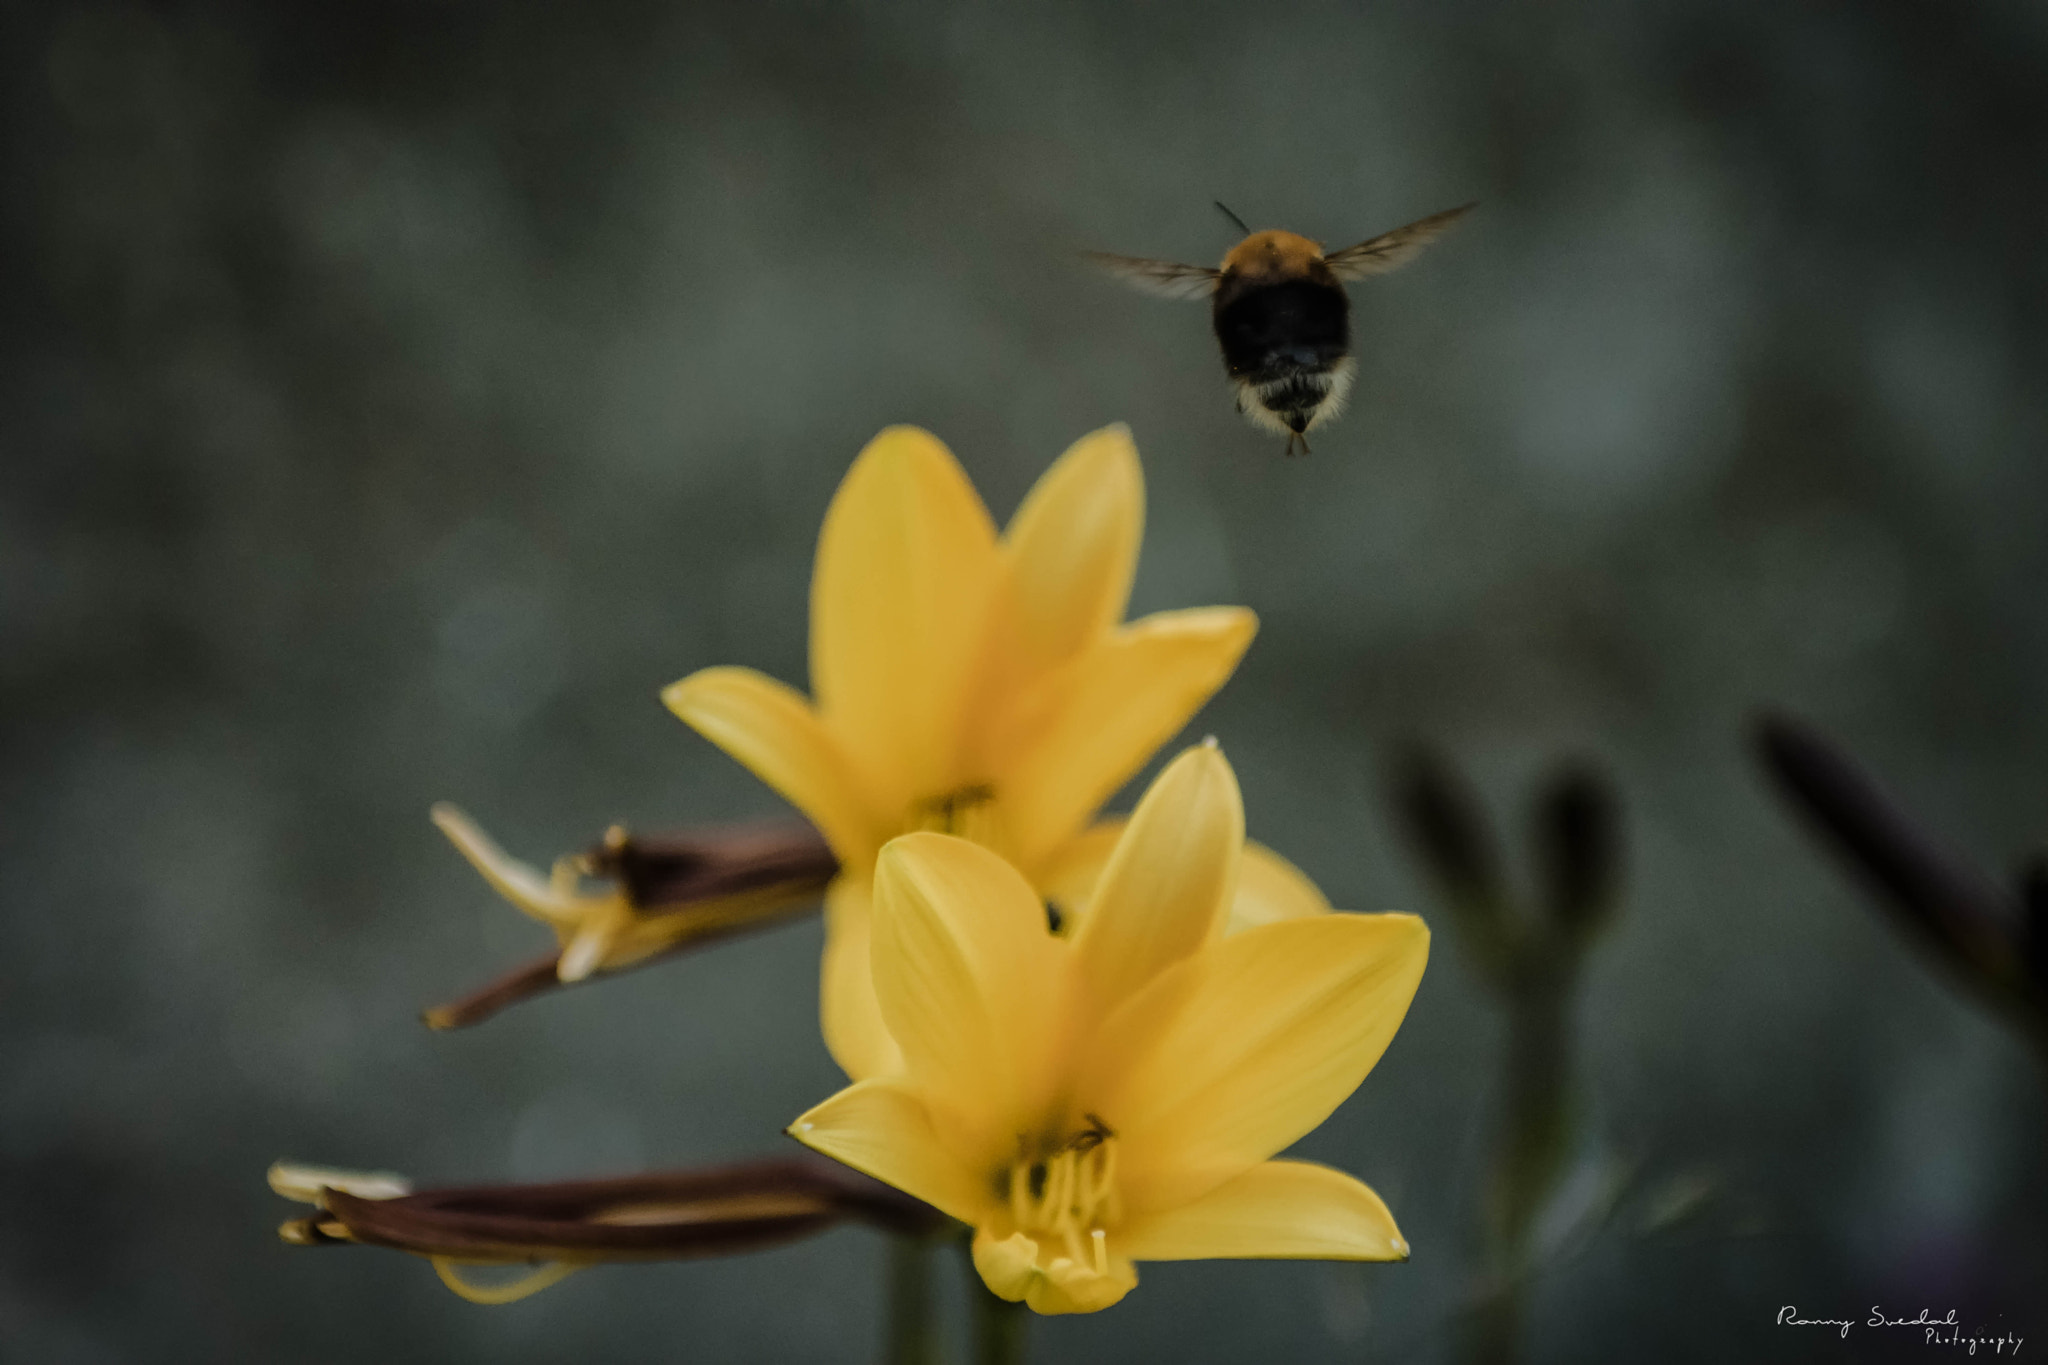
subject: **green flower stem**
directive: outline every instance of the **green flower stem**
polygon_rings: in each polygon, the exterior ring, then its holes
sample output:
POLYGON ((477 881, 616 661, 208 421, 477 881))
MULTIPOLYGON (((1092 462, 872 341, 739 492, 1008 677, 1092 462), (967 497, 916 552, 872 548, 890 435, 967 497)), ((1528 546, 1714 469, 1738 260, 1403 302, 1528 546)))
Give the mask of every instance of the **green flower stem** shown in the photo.
POLYGON ((941 1353, 932 1270, 934 1243, 930 1238, 905 1234, 891 1236, 888 1275, 887 1361, 892 1365, 939 1365, 941 1353))

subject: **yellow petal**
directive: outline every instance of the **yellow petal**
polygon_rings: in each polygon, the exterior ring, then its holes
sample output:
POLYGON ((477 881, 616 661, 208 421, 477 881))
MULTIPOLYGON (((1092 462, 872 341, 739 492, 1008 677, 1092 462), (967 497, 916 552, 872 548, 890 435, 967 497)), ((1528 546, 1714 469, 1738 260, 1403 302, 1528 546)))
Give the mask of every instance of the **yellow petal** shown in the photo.
POLYGON ((1037 1263, 1039 1248, 1037 1241, 1019 1231, 1001 1237, 988 1228, 978 1228, 972 1244, 972 1258, 989 1291, 1008 1302, 1023 1302, 1033 1280, 1040 1272, 1037 1263))
POLYGON ((820 1010, 822 1030, 827 1049, 849 1078, 858 1081, 893 1073, 901 1069, 902 1056, 884 1022, 875 996, 871 950, 871 886, 869 878, 844 873, 830 884, 825 897, 826 943, 822 961, 820 1010))
POLYGON ((1263 845, 1248 841, 1244 847, 1237 888, 1226 932, 1231 933, 1283 920, 1330 913, 1331 906, 1318 887, 1290 861, 1263 845))
POLYGON ((1122 1184, 1135 1212, 1166 1209, 1190 1201, 1288 1146, 1323 1121, 1358 1086, 1385 1049, 1403 1019, 1426 964, 1429 931, 1415 916, 1330 914, 1269 924, 1230 937, 1157 980, 1106 1025, 1080 1094, 1120 1133, 1122 1184))
POLYGON ((944 1098, 947 1123, 960 1125, 967 1142, 989 1144, 992 1161, 1014 1148, 1017 1125, 1044 1108, 1059 1035, 1055 1025, 1065 992, 1065 944, 1048 933, 1042 901, 1015 869, 981 845, 947 835, 916 833, 889 842, 877 860, 874 897, 874 984, 883 1018, 904 1056, 904 1074, 926 1095, 944 1098))
POLYGON ((405 1197, 413 1192, 412 1182, 406 1177, 393 1171, 370 1172, 292 1162, 280 1158, 268 1169, 267 1182, 272 1191, 282 1197, 324 1209, 324 1189, 336 1189, 363 1199, 384 1200, 405 1197))
POLYGON ((1225 912, 1235 887, 1243 837, 1243 807, 1236 779, 1220 749, 1210 742, 1184 751, 1158 776, 1133 813, 1100 878, 1089 910, 1073 939, 1077 963, 1098 1019, 1161 973, 1207 945, 1221 933, 1225 912))
POLYGON ((1046 900, 1059 911, 1063 921, 1063 933, 1070 938, 1076 933, 1092 902, 1095 889, 1126 824, 1122 816, 1098 822, 1063 844, 1050 861, 1043 865, 1036 879, 1038 888, 1046 900))
POLYGON ((1091 433, 1075 443, 1038 481, 1006 529, 1001 549, 1009 568, 1014 642, 1023 665, 1042 670, 1061 664, 1118 623, 1127 602, 1143 530, 1144 496, 1142 473, 1128 429, 1120 423, 1091 433))
POLYGON ((1207 608, 1153 615, 1118 629, 1045 685, 1058 689, 1056 704, 1047 706, 1045 724, 1002 781, 1011 845, 1019 864, 1032 868, 1077 832, 1095 810, 1176 733, 1229 677, 1256 630, 1256 616, 1243 608, 1207 608))
POLYGON ((716 666, 699 671, 663 690, 663 701, 679 717, 748 768, 800 810, 816 825, 842 863, 865 867, 878 846, 872 818, 844 756, 805 698, 793 689, 752 669, 716 666))
POLYGON ((584 1267, 568 1262, 546 1262, 508 1283, 479 1284, 466 1278, 459 1267, 469 1263, 442 1256, 429 1256, 430 1261, 445 1286, 462 1298, 472 1303, 487 1306, 503 1305, 519 1301, 556 1284, 584 1267))
POLYGON ((1065 1257, 1054 1257, 1040 1278, 1034 1281, 1026 1295, 1027 1306, 1043 1316, 1096 1312, 1120 1302, 1137 1283, 1137 1272, 1129 1257, 1118 1252, 1108 1255, 1106 1270, 1098 1272, 1087 1261, 1077 1262, 1065 1257))
POLYGON ((1294 1258, 1354 1260, 1405 1260, 1410 1250, 1385 1205, 1371 1188, 1345 1173, 1313 1163, 1277 1160, 1262 1162, 1188 1204, 1135 1220, 1116 1235, 1123 1249, 1135 1260, 1294 1258))
POLYGON ((480 874, 502 896, 527 915, 557 928, 564 935, 572 934, 584 913, 584 898, 558 888, 529 865, 512 858, 460 809, 448 803, 437 803, 430 812, 433 821, 480 874))
MULTIPOLYGON (((1226 927, 1227 934, 1279 920, 1329 913, 1332 908, 1318 887, 1287 859, 1253 840, 1243 845, 1236 892, 1226 927)), ((1045 899, 1059 910, 1065 925, 1064 932, 1071 938, 1087 914, 1097 884, 1126 822, 1121 816, 1100 820, 1063 845, 1041 871, 1036 882, 1045 899)))
POLYGON ((916 1197, 963 1222, 975 1223, 993 1200, 987 1175, 961 1163, 950 1144, 942 1141, 920 1097, 901 1081, 885 1079, 860 1081, 811 1109, 790 1126, 789 1133, 810 1147, 916 1197))
POLYGON ((983 778, 955 772, 963 698, 972 664, 978 655, 999 567, 994 528, 984 506, 951 454, 930 434, 912 427, 891 427, 869 442, 848 473, 824 518, 812 583, 810 656, 813 690, 826 725, 849 751, 854 767, 877 797, 897 809, 983 778))

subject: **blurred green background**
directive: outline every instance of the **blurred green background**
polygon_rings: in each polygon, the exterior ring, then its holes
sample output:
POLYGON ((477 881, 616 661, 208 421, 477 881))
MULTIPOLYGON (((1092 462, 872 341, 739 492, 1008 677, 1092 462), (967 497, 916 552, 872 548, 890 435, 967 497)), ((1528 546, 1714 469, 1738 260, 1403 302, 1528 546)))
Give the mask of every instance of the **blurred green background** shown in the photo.
MULTIPOLYGON (((430 1035, 415 1012, 545 947, 426 823, 434 799, 460 802, 519 854, 545 860, 620 819, 639 829, 776 812, 776 798, 660 708, 657 689, 703 664, 747 663, 802 685, 809 558, 823 507, 860 444, 887 422, 922 423, 953 446, 1000 519, 1073 437, 1127 420, 1146 460, 1150 520, 1133 610, 1233 601, 1264 620, 1245 667, 1199 720, 1238 765, 1251 825, 1349 908, 1436 911, 1381 802, 1386 756, 1405 735, 1441 740, 1516 828, 1530 783, 1567 751, 1604 761, 1625 796, 1632 875, 1623 919, 1592 959, 1580 1018, 1590 1123, 1580 1174, 1635 1168, 1643 1196, 1534 1286, 1529 1359, 1864 1359, 1875 1346, 1772 1327, 1781 1304, 1823 1316, 1926 1307, 2048 1338, 2044 1076, 2019 1044, 1943 988, 1776 807, 1741 747, 1749 707, 1775 700, 1828 725, 1961 847, 2003 870, 2048 826, 2048 389, 2048 14, 1994 3, 1152 6, 411 3, 8 6, 0 15, 5 120, 0 392, 0 813, 6 949, 0 960, 0 1337, 9 1360, 863 1360, 877 1348, 880 1241, 859 1229, 739 1261, 598 1270, 509 1309, 461 1303, 410 1257, 284 1249, 262 1170, 281 1154, 455 1183, 631 1170, 783 1151, 779 1128, 838 1082, 815 1030, 816 921, 430 1035), (1254 221, 1344 243, 1473 198, 1482 208, 1405 273, 1355 291, 1360 379, 1352 413, 1296 461, 1234 415, 1201 310, 1147 302, 1080 268, 1085 247, 1209 262, 1232 242, 1213 197, 1254 221), (1657 1190, 1704 1193, 1691 1217, 1658 1226, 1657 1190)), ((1162 1264, 1111 1313, 1038 1325, 1038 1360, 1448 1359, 1472 1289, 1500 1022, 1444 928, 1408 1023, 1367 1085, 1301 1149, 1373 1182, 1416 1249, 1407 1266, 1162 1264)))

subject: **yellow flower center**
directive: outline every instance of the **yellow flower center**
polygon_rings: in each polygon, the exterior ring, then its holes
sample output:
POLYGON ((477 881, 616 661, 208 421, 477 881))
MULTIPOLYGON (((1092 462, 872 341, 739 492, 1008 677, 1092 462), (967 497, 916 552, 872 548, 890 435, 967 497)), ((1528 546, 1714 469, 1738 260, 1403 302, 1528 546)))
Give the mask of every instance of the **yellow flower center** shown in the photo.
POLYGON ((1096 1275, 1109 1274, 1107 1226, 1120 1221, 1121 1207, 1115 1186, 1117 1144, 1114 1132, 1099 1118, 1090 1114, 1089 1127, 1054 1150, 1016 1161, 1007 1171, 1006 1192, 1014 1229, 1042 1245, 1061 1249, 1074 1265, 1091 1268, 1096 1275))

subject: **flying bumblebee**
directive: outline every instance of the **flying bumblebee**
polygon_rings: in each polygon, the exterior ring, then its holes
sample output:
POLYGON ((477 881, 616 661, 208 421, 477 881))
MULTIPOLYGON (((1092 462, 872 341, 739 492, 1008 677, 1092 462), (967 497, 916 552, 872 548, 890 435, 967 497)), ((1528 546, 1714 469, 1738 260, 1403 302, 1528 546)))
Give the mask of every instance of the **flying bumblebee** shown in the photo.
POLYGON ((1140 291, 1171 300, 1211 300, 1212 322, 1237 399, 1238 410, 1257 425, 1287 437, 1287 454, 1308 453, 1306 433, 1340 414, 1354 377, 1355 363, 1350 354, 1349 302, 1344 283, 1384 274, 1408 262, 1472 208, 1471 204, 1441 212, 1327 255, 1318 242, 1284 230, 1253 231, 1219 202, 1217 206, 1245 235, 1215 269, 1104 253, 1088 253, 1088 258, 1140 291))

